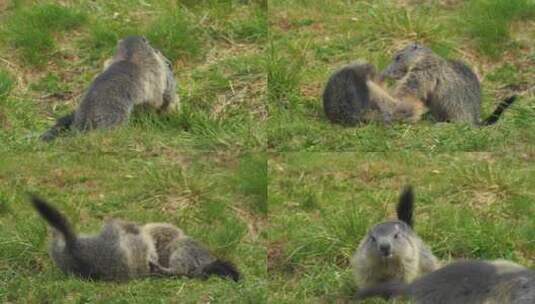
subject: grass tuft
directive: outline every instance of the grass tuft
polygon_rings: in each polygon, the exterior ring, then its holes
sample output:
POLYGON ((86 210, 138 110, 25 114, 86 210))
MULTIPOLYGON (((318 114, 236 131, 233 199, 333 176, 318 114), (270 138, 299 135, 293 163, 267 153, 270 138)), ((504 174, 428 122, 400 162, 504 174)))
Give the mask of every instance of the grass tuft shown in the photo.
POLYGON ((254 17, 249 19, 242 20, 232 21, 230 25, 232 30, 233 35, 240 40, 252 42, 258 42, 262 43, 266 41, 268 35, 267 16, 267 11, 261 8, 257 8, 254 13, 254 17))
POLYGON ((14 14, 8 19, 6 29, 4 34, 7 41, 12 46, 21 50, 23 60, 33 65, 43 65, 55 48, 53 33, 71 30, 85 23, 87 19, 87 15, 80 11, 53 4, 42 4, 31 7, 15 10, 14 14))
POLYGON ((239 187, 242 192, 253 197, 254 199, 254 205, 250 207, 252 210, 261 214, 266 215, 268 211, 267 204, 267 164, 265 155, 261 154, 250 154, 241 158, 238 173, 239 187))
POLYGON ((201 46, 202 32, 182 9, 177 8, 173 8, 163 14, 149 26, 146 36, 156 48, 160 48, 165 55, 172 61, 181 58, 196 58, 204 53, 205 49, 201 46))
POLYGON ((100 20, 91 26, 89 36, 82 42, 82 47, 90 52, 88 59, 92 61, 99 59, 104 55, 104 57, 110 57, 119 40, 129 35, 134 35, 139 34, 137 30, 129 25, 107 19, 105 23, 100 20))
POLYGON ((0 100, 7 97, 7 96, 10 92, 12 88, 14 83, 13 80, 8 72, 3 70, 0 70, 0 100))
POLYGON ((267 60, 268 94, 268 99, 271 105, 276 106, 283 106, 288 104, 295 96, 299 95, 299 85, 303 76, 305 59, 305 53, 293 48, 289 47, 289 52, 292 56, 285 56, 281 55, 282 51, 276 46, 272 44, 270 48, 267 60))
POLYGON ((472 38, 476 40, 479 50, 484 54, 494 58, 498 57, 505 49, 510 41, 510 36, 509 27, 512 21, 535 17, 535 2, 527 0, 517 0, 513 1, 505 0, 495 0, 493 1, 479 0, 468 1, 461 15, 461 19, 466 26, 466 30, 472 38))
MULTIPOLYGON (((445 36, 445 30, 443 24, 435 21, 437 17, 431 8, 425 6, 417 7, 400 7, 392 5, 391 1, 380 0, 382 1, 375 1, 371 4, 365 3, 363 5, 369 14, 362 16, 357 25, 359 29, 358 33, 367 37, 380 35, 383 38, 379 41, 383 43, 385 38, 392 42, 401 40, 410 41, 420 41, 428 43, 432 43, 445 36)), ((373 44, 373 40, 367 44, 373 44)))

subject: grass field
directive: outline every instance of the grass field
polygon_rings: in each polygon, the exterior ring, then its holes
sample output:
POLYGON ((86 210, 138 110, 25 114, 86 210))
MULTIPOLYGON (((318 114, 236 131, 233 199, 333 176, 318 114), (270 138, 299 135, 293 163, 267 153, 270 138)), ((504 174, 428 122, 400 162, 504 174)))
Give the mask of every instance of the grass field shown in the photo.
MULTIPOLYGON (((269 159, 269 220, 268 272, 270 302, 275 303, 351 303, 350 298, 356 289, 349 263, 351 257, 368 228, 376 223, 395 216, 395 208, 400 190, 407 184, 412 184, 415 191, 415 230, 442 261, 462 258, 491 259, 502 258, 512 260, 529 267, 535 266, 535 179, 535 154, 531 151, 514 156, 498 153, 471 153, 431 154, 410 152, 390 153, 320 153, 306 152, 282 153, 269 159)), ((379 301, 367 303, 384 303, 379 301)))
POLYGON ((429 151, 500 151, 506 149, 521 150, 535 141, 532 130, 535 126, 535 94, 524 92, 535 85, 535 4, 531 1, 485 0, 463 1, 398 1, 388 0, 368 1, 272 0, 269 7, 268 94, 269 103, 268 146, 272 151, 386 151, 407 149, 429 151), (386 67, 393 53, 411 41, 418 41, 430 47, 444 57, 465 60, 482 79, 483 97, 483 116, 488 115, 505 96, 515 93, 524 94, 495 127, 475 128, 465 125, 435 125, 428 120, 413 125, 397 124, 387 127, 380 124, 373 124, 346 128, 330 124, 324 115, 321 96, 325 83, 332 72, 344 65, 359 58, 369 61, 380 69, 386 67))
POLYGON ((265 246, 261 243, 267 210, 266 193, 265 123, 266 119, 265 94, 264 51, 267 34, 265 3, 247 1, 81 1, 9 1, 0 3, 0 245, 0 303, 266 303, 265 246), (83 281, 63 274, 53 264, 47 253, 47 227, 27 202, 26 192, 39 193, 64 211, 80 232, 96 232, 105 217, 117 217, 139 222, 171 222, 206 244, 219 255, 235 262, 246 278, 241 284, 213 278, 206 281, 182 279, 143 279, 121 284, 83 281), (143 34, 172 61, 183 109, 176 115, 159 116, 155 113, 136 111, 128 125, 112 130, 98 131, 82 136, 65 136, 50 144, 40 142, 37 137, 54 123, 55 119, 73 110, 92 79, 101 71, 104 61, 114 53, 117 40, 129 34, 143 34))
POLYGON ((440 259, 475 258, 506 258, 533 268, 535 264, 535 150, 535 89, 535 51, 535 4, 530 0, 337 1, 311 0, 71 0, 57 1, 15 0, 0 3, 0 303, 349 303, 355 287, 348 261, 369 226, 393 215, 400 188, 410 182, 416 190, 416 230, 440 259), (490 113, 499 100, 515 92, 522 95, 497 125, 485 128, 424 122, 386 126, 377 124, 348 128, 332 125, 324 116, 320 96, 328 76, 342 65, 361 57, 383 69, 394 51, 413 40, 422 42, 443 56, 466 60, 482 78, 484 114, 490 113), (40 194, 65 213, 79 232, 97 232, 104 218, 113 217, 139 222, 171 222, 237 265, 245 278, 239 283, 213 278, 207 280, 147 278, 121 283, 86 281, 62 274, 46 253, 50 232, 27 201, 27 192, 40 194), (49 144, 37 139, 57 118, 73 111, 93 78, 102 70, 104 61, 113 55, 119 38, 134 34, 145 36, 172 61, 182 107, 180 113, 159 115, 152 111, 135 110, 128 124, 117 128, 64 136, 49 144))

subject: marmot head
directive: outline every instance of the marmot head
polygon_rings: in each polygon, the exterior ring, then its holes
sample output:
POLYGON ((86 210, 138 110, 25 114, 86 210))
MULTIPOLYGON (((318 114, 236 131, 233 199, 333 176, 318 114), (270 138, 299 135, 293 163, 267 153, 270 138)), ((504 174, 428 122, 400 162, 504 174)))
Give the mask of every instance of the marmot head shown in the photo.
POLYGON ((393 55, 393 61, 382 73, 382 77, 398 80, 404 77, 415 60, 419 58, 419 56, 433 52, 429 49, 420 44, 416 43, 412 43, 407 46, 393 55))
POLYGON ((396 259, 412 254, 413 247, 413 238, 416 236, 412 229, 413 222, 412 218, 413 210, 413 203, 414 199, 412 187, 407 186, 403 191, 400 197, 397 208, 397 214, 398 220, 388 221, 375 225, 368 233, 363 242, 363 247, 366 251, 367 256, 383 260, 396 259))
POLYGON ((368 256, 377 260, 392 260, 401 258, 408 255, 412 255, 413 249, 413 240, 414 234, 412 230, 405 222, 399 221, 390 221, 375 225, 368 233, 365 240, 365 249, 368 256))
POLYGON ((158 55, 155 49, 151 46, 149 42, 145 37, 141 36, 129 36, 119 40, 116 53, 112 59, 112 63, 123 60, 129 61, 137 64, 141 64, 142 62, 146 61, 150 58, 156 59, 158 55))
POLYGON ((351 70, 355 72, 356 75, 361 75, 367 79, 371 80, 375 80, 377 77, 377 73, 378 75, 376 68, 371 64, 367 62, 362 60, 359 60, 354 62, 349 66, 351 70))
POLYGON ((168 72, 169 70, 172 74, 173 69, 172 62, 166 57, 165 57, 159 49, 154 48, 154 50, 159 61, 163 63, 168 69, 168 72))

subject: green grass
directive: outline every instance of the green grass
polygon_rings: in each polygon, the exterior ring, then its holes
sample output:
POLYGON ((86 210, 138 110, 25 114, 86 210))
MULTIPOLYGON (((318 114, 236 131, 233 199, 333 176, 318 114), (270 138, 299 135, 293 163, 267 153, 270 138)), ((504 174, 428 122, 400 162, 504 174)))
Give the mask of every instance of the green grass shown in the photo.
POLYGON ((484 259, 505 258, 535 268, 534 180, 535 102, 533 93, 524 93, 496 126, 484 128, 424 121, 416 124, 370 125, 348 128, 333 125, 324 117, 320 95, 331 72, 360 57, 383 69, 395 51, 410 41, 423 42, 444 57, 464 59, 483 77, 483 112, 488 115, 502 97, 535 86, 535 53, 532 5, 531 1, 367 1, 269 0, 178 0, 50 1, 18 0, 0 7, 0 247, 0 301, 8 303, 293 303, 350 303, 355 287, 348 261, 368 227, 393 215, 400 188, 410 182, 416 189, 416 230, 440 259, 473 258, 484 259), (27 202, 27 192, 39 193, 61 209, 80 232, 97 231, 105 217, 116 217, 138 222, 171 222, 212 249, 217 255, 235 262, 245 277, 240 283, 212 278, 206 281, 187 279, 143 279, 122 283, 84 281, 60 272, 47 254, 49 236, 45 224, 27 202), (68 134, 49 144, 37 139, 57 118, 73 111, 93 79, 102 71, 104 61, 114 55, 118 40, 128 35, 144 35, 171 60, 182 106, 179 113, 159 115, 153 110, 135 109, 128 124, 109 130, 99 130, 85 134, 68 134))
POLYGON ((343 65, 358 59, 368 60, 380 70, 388 65, 394 52, 413 41, 424 43, 443 57, 466 61, 482 78, 482 119, 488 116, 505 96, 520 94, 534 86, 533 54, 535 33, 530 25, 535 20, 526 1, 470 1, 469 8, 457 0, 447 4, 441 0, 415 4, 402 4, 398 1, 344 1, 334 4, 321 1, 273 0, 270 4, 270 47, 267 59, 269 115, 268 130, 268 147, 273 151, 398 151, 406 149, 429 151, 498 151, 511 148, 521 150, 532 145, 535 140, 533 136, 534 120, 529 118, 535 114, 533 93, 522 95, 494 127, 476 128, 461 124, 434 124, 427 120, 412 125, 399 123, 387 126, 378 123, 346 128, 331 124, 325 116, 321 98, 325 84, 332 73, 343 65), (505 23, 480 25, 490 31, 506 31, 508 41, 501 41, 503 48, 498 48, 496 43, 485 43, 485 48, 493 48, 500 56, 494 59, 474 38, 487 39, 484 33, 475 33, 476 22, 489 20, 481 9, 503 7, 501 15, 491 20, 503 19, 505 23))
POLYGON ((531 19, 535 17, 535 3, 527 0, 511 1, 501 0, 489 1, 477 0, 468 2, 461 17, 466 25, 466 29, 473 39, 477 41, 478 47, 481 52, 495 58, 499 57, 511 43, 510 28, 511 22, 526 19, 531 19))
POLYGON ((268 95, 268 99, 272 107, 281 108, 287 108, 292 105, 292 101, 299 93, 299 83, 301 82, 303 75, 303 66, 305 62, 305 58, 301 50, 296 46, 289 47, 290 56, 281 56, 279 53, 278 46, 271 44, 267 61, 268 95))
POLYGON ((0 100, 1 100, 7 97, 11 90, 13 86, 13 81, 11 76, 7 71, 1 70, 0 71, 0 100))
POLYGON ((41 66, 45 64, 55 49, 56 45, 53 34, 59 32, 69 31, 84 24, 87 19, 87 15, 79 11, 53 4, 43 4, 27 8, 16 9, 7 21, 4 36, 8 43, 21 51, 21 58, 31 64, 41 66))
POLYGON ((61 5, 30 0, 11 3, 0 12, 2 36, 0 51, 0 207, 0 302, 25 303, 267 303, 266 256, 264 227, 267 217, 266 142, 265 77, 263 71, 267 16, 261 12, 264 2, 227 1, 225 5, 209 1, 191 6, 175 1, 63 1, 61 5), (54 266, 47 252, 47 227, 27 202, 26 192, 38 193, 52 202, 66 213, 79 232, 96 232, 106 217, 117 217, 139 222, 171 222, 205 244, 220 256, 235 262, 244 275, 244 281, 239 283, 213 278, 206 281, 190 279, 144 279, 123 283, 89 282, 65 275, 54 266), (100 130, 86 134, 68 134, 52 143, 42 143, 37 137, 53 124, 55 119, 74 110, 91 81, 102 69, 104 61, 114 54, 118 40, 131 34, 144 35, 172 61, 182 107, 179 113, 162 115, 142 109, 135 109, 128 124, 111 130, 100 130))
POLYGON ((167 57, 173 61, 179 58, 185 58, 199 56, 201 51, 201 41, 202 37, 200 30, 192 25, 194 24, 182 10, 171 7, 168 13, 163 13, 161 17, 155 22, 151 24, 147 33, 147 38, 162 50, 167 57))
POLYGON ((267 216, 268 209, 267 208, 267 162, 265 154, 249 154, 240 161, 238 177, 239 183, 239 189, 244 193, 251 196, 254 200, 253 203, 249 208, 253 211, 267 216))
POLYGON ((530 267, 534 267, 535 247, 533 231, 535 224, 534 192, 535 170, 532 153, 521 156, 499 153, 459 153, 445 154, 409 152, 391 153, 326 153, 297 152, 279 154, 269 160, 269 212, 270 218, 268 260, 270 302, 276 303, 352 303, 350 298, 357 288, 353 280, 349 262, 361 239, 372 225, 395 216, 395 208, 400 190, 405 184, 413 184, 415 191, 415 230, 432 249, 439 259, 446 261, 463 258, 484 259, 509 259, 530 267))

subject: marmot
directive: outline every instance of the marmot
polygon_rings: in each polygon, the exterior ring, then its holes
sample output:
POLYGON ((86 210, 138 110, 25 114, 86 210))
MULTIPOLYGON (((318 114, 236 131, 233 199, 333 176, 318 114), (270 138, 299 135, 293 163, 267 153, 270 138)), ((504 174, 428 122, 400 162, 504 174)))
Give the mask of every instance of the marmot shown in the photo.
POLYGON ((435 54, 428 48, 413 42, 395 54, 393 61, 382 73, 382 78, 390 78, 399 81, 394 92, 394 98, 409 101, 422 102, 429 110, 434 119, 439 122, 459 122, 470 123, 474 125, 492 125, 498 120, 500 116, 515 100, 516 96, 509 97, 498 105, 497 109, 486 119, 480 122, 481 90, 478 78, 466 64, 455 60, 446 60, 435 54))
POLYGON ((45 201, 33 195, 31 200, 38 213, 53 227, 53 239, 50 249, 50 254, 56 265, 65 273, 71 274, 88 279, 111 280, 124 280, 151 275, 151 264, 157 265, 158 259, 156 249, 149 236, 143 233, 137 224, 114 219, 107 220, 99 233, 95 235, 81 236, 76 235, 67 219, 58 211, 45 201))
POLYGON ((158 255, 158 263, 161 267, 156 268, 161 275, 172 276, 183 276, 195 278, 207 278, 212 275, 216 275, 225 278, 229 278, 235 281, 239 281, 241 276, 239 272, 234 265, 230 262, 222 260, 213 255, 208 249, 198 242, 184 234, 182 230, 170 224, 164 223, 150 223, 142 227, 143 232, 151 236, 154 241, 158 255))
POLYGON ((429 249, 413 230, 413 202, 414 198, 412 189, 409 185, 402 191, 397 208, 397 214, 398 220, 388 221, 375 225, 362 240, 351 261, 355 278, 359 288, 367 288, 380 283, 393 281, 410 282, 421 275, 435 270, 439 266, 436 258, 429 249))
POLYGON ((162 223, 150 223, 142 226, 138 224, 117 219, 107 220, 99 234, 88 236, 76 236, 65 216, 39 197, 33 196, 31 200, 34 206, 42 217, 54 228, 53 239, 50 250, 50 254, 55 263, 64 273, 73 274, 86 279, 113 280, 125 280, 149 276, 183 276, 195 278, 206 278, 212 275, 230 278, 237 282, 240 278, 240 274, 232 263, 218 259, 207 249, 199 243, 188 237, 178 228, 170 224, 162 223))
POLYGON ((164 57, 161 52, 150 45, 146 38, 139 36, 129 36, 119 41, 116 54, 105 63, 104 71, 94 79, 77 109, 72 113, 58 119, 57 123, 49 130, 40 136, 43 141, 51 141, 63 131, 69 129, 75 129, 81 131, 87 131, 98 128, 107 128, 119 125, 127 121, 134 106, 143 104, 147 104, 161 111, 176 110, 179 106, 179 99, 176 93, 176 82, 174 78, 169 60, 164 57))
POLYGON ((364 123, 373 121, 389 123, 395 121, 413 121, 419 118, 422 107, 413 102, 404 102, 404 100, 395 100, 385 89, 381 87, 381 82, 373 65, 360 61, 343 67, 335 72, 329 79, 324 90, 323 97, 324 110, 327 117, 331 122, 349 126, 353 126, 359 123, 364 123))
POLYGON ((379 297, 388 298, 402 296, 410 297, 416 304, 458 304, 462 303, 477 304, 535 304, 535 271, 526 268, 508 261, 460 261, 448 265, 440 269, 425 275, 409 284, 397 282, 390 282, 371 287, 357 292, 356 298, 360 300, 372 297, 379 297))

